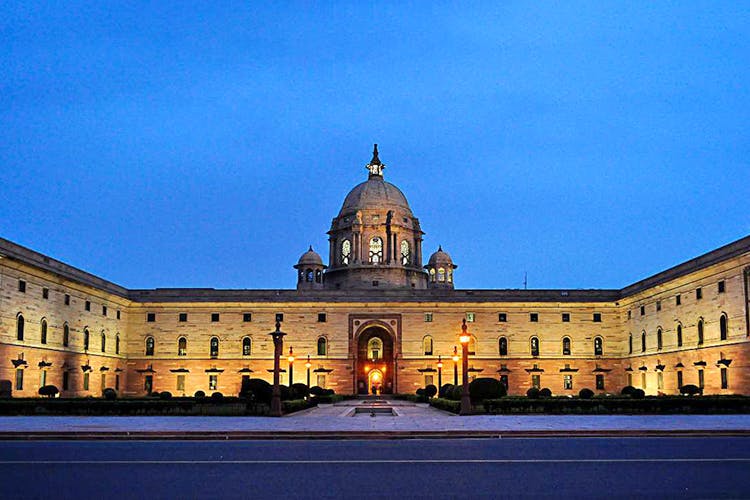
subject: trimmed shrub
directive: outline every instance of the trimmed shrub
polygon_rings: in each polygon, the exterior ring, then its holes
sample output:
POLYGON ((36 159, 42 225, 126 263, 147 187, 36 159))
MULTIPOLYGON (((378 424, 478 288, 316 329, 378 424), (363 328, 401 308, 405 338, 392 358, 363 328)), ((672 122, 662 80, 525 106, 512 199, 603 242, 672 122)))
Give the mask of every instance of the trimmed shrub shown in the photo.
POLYGON ((444 384, 439 390, 438 397, 441 398, 447 398, 448 394, 449 394, 453 387, 453 384, 444 384))
POLYGON ((532 387, 527 390, 526 395, 528 398, 533 399, 538 399, 539 397, 540 391, 538 388, 532 387))
POLYGON ((544 388, 539 391, 539 397, 542 398, 548 398, 552 397, 552 393, 550 389, 548 388, 544 388))
POLYGON ((460 402, 443 398, 435 398, 430 401, 430 405, 436 408, 453 413, 459 413, 460 409, 460 402))
POLYGON ((438 390, 436 386, 431 384, 426 386, 424 390, 427 397, 428 398, 432 398, 437 394, 438 390))
POLYGON ((117 398, 117 393, 114 389, 110 388, 108 388, 104 389, 102 396, 103 395, 104 399, 109 400, 116 400, 117 398))
POLYGON ((680 389, 680 393, 684 395, 692 396, 701 394, 702 390, 698 386, 691 384, 686 384, 688 385, 683 385, 680 389))
POLYGON ((224 397, 222 393, 218 392, 215 392, 211 394, 211 398, 212 402, 219 402, 223 401, 224 397))
POLYGON ((280 400, 285 401, 293 399, 292 391, 291 390, 289 386, 281 385, 279 386, 280 390, 280 400))
POLYGON ((303 383, 294 383, 291 388, 293 399, 304 399, 310 395, 310 391, 307 385, 303 383))
POLYGON ((626 396, 630 396, 636 389, 635 387, 631 386, 626 386, 621 390, 620 394, 626 396))
POLYGON ((148 397, 157 398, 159 397, 159 392, 157 391, 153 391, 147 395, 148 397))
POLYGON ((425 396, 425 389, 423 388, 418 388, 416 391, 416 395, 419 396, 425 396))
POLYGON ((202 399, 206 396, 204 391, 200 390, 199 390, 195 392, 194 397, 196 399, 202 399))
POLYGON ((476 404, 486 399, 493 399, 505 396, 507 392, 505 387, 499 380, 487 377, 482 378, 478 378, 472 381, 469 386, 469 390, 472 403, 476 404))
POLYGON ((641 389, 636 389, 631 393, 630 397, 634 399, 644 399, 645 397, 645 393, 646 392, 641 389))
POLYGON ((38 391, 39 395, 44 396, 50 398, 52 398, 59 393, 59 391, 57 387, 53 385, 46 385, 41 387, 40 387, 38 391))
POLYGON ((159 398, 163 400, 167 400, 172 398, 172 394, 171 393, 167 391, 164 391, 159 394, 159 398))
POLYGON ((326 389, 323 388, 319 386, 312 386, 309 391, 311 395, 316 396, 321 396, 325 394, 326 389))
POLYGON ((454 385, 448 397, 448 399, 455 401, 460 401, 462 395, 463 389, 464 388, 460 385, 454 385))
POLYGON ((271 384, 262 379, 254 378, 244 380, 242 386, 240 393, 240 397, 248 398, 252 396, 255 401, 267 404, 270 404, 273 388, 271 384))
POLYGON ((579 391, 579 398, 584 399, 592 399, 595 394, 593 391, 587 388, 584 388, 579 391))

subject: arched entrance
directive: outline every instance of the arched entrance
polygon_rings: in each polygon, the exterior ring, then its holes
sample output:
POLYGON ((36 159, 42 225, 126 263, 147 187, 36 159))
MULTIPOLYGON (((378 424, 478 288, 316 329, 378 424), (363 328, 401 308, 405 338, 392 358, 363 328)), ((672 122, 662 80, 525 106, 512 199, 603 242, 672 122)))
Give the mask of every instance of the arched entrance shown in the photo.
POLYGON ((381 325, 374 325, 366 328, 359 336, 357 341, 356 384, 356 393, 361 394, 390 394, 394 392, 394 348, 392 334, 381 325))

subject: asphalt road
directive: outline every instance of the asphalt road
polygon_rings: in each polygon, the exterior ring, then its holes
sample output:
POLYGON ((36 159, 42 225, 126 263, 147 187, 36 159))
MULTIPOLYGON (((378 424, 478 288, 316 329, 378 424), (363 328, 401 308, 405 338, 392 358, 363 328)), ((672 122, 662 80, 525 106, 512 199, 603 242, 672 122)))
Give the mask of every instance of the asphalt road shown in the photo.
POLYGON ((310 498, 333 497, 372 498, 448 497, 663 498, 750 498, 750 438, 573 438, 422 440, 242 441, 0 441, 0 499, 60 498, 140 498, 310 498))

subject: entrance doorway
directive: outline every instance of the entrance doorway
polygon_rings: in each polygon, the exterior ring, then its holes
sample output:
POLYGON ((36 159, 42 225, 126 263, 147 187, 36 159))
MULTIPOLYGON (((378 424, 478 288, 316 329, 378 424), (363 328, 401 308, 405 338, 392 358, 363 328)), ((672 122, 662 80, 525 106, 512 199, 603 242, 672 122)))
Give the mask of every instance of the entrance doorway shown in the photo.
POLYGON ((368 374, 368 393, 372 395, 378 395, 382 394, 383 386, 383 374, 381 370, 377 369, 372 369, 368 374))
POLYGON ((356 373, 356 389, 358 394, 392 394, 394 390, 394 348, 392 335, 383 326, 373 325, 362 332, 359 336, 357 346, 356 373))

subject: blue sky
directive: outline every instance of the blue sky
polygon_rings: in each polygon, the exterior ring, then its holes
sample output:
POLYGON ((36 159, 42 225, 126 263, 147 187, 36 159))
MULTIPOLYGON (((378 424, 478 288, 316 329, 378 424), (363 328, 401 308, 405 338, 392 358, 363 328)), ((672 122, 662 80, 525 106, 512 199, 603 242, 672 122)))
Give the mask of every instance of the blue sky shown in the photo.
POLYGON ((204 3, 166 2, 0 3, 0 235, 128 287, 293 288, 296 279, 292 266, 310 243, 327 258, 327 231, 347 192, 364 179, 373 141, 379 143, 387 180, 402 188, 425 231, 425 258, 441 243, 459 265, 455 278, 459 288, 520 288, 526 271, 530 288, 618 288, 750 234, 750 136, 747 119, 750 114, 750 5, 740 2, 394 2, 204 3))

